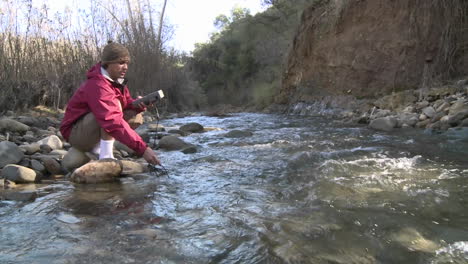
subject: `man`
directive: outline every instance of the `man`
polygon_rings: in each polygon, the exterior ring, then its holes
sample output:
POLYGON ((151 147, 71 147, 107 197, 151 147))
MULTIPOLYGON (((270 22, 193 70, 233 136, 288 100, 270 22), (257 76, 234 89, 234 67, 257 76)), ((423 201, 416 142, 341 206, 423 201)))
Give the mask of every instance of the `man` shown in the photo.
POLYGON ((134 107, 131 103, 135 100, 130 96, 125 77, 130 60, 129 52, 123 45, 111 42, 104 47, 100 62, 91 68, 87 74, 87 79, 74 94, 68 103, 60 129, 63 136, 74 148, 84 152, 92 151, 99 155, 99 159, 113 158, 113 146, 115 139, 126 145, 151 164, 160 165, 160 161, 153 150, 149 148, 139 135, 133 130, 143 123, 141 112, 146 110, 144 103, 134 107))

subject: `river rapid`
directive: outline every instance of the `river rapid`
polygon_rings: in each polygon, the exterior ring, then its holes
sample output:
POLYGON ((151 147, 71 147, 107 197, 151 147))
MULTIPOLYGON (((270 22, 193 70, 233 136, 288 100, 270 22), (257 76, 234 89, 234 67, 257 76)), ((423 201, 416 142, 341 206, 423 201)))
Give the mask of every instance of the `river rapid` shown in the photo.
POLYGON ((355 125, 346 125, 324 118, 262 114, 241 113, 222 118, 199 116, 161 120, 163 126, 174 127, 191 122, 222 129, 183 137, 184 141, 197 145, 198 153, 184 154, 178 151, 158 153, 169 174, 160 176, 145 174, 124 178, 113 184, 77 185, 64 180, 32 186, 38 196, 34 201, 24 202, 0 201, 0 263, 310 263, 468 263, 468 138, 463 133, 441 134, 415 129, 379 132, 355 125), (223 136, 233 129, 253 132, 253 136, 230 138, 223 136))

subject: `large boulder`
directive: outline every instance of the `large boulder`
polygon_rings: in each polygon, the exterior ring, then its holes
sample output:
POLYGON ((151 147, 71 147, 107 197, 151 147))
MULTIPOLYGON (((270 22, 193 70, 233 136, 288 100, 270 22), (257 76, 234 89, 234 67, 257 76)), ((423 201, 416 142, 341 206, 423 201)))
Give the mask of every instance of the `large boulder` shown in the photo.
POLYGON ((103 160, 93 161, 88 163, 80 167, 74 171, 70 177, 71 181, 78 183, 82 183, 86 184, 93 183, 100 183, 111 182, 115 181, 117 177, 121 175, 123 169, 123 165, 121 161, 114 159, 101 159, 103 160))
POLYGON ((63 143, 58 136, 54 135, 51 135, 37 142, 40 145, 48 145, 52 150, 61 149, 63 148, 63 143))
POLYGON ((7 118, 4 118, 0 119, 0 132, 7 131, 12 132, 25 133, 30 129, 29 126, 15 120, 7 118))
POLYGON ((387 131, 392 131, 394 127, 395 128, 397 124, 397 120, 395 118, 391 117, 385 117, 381 118, 375 119, 370 122, 369 127, 376 130, 387 131))
POLYGON ((2 168, 8 164, 15 164, 19 162, 23 159, 24 155, 20 148, 14 143, 7 141, 4 141, 0 142, 0 168, 2 168))
POLYGON ((18 165, 13 164, 9 164, 2 169, 2 175, 5 179, 10 180, 16 183, 31 183, 35 182, 37 177, 37 173, 33 170, 29 168, 18 165))
POLYGON ((193 122, 184 125, 179 128, 181 130, 185 132, 195 133, 199 133, 204 132, 204 128, 201 124, 193 122))
POLYGON ((64 170, 70 172, 77 168, 82 166, 91 160, 90 159, 84 152, 83 152, 73 147, 72 147, 63 158, 62 162, 62 166, 64 170))
POLYGON ((166 150, 172 151, 173 150, 180 150, 190 146, 191 145, 187 143, 178 137, 176 136, 164 136, 159 142, 159 148, 166 150))

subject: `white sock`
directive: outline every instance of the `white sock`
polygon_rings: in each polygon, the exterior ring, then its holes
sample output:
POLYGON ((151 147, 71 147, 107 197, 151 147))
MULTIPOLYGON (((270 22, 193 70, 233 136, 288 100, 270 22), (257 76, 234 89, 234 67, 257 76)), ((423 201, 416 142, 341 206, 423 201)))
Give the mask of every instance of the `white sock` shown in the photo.
POLYGON ((94 147, 91 152, 98 155, 100 154, 100 143, 101 142, 97 143, 94 147))
POLYGON ((111 158, 114 159, 113 153, 113 149, 114 141, 116 140, 105 140, 101 139, 100 142, 100 146, 99 159, 111 158))

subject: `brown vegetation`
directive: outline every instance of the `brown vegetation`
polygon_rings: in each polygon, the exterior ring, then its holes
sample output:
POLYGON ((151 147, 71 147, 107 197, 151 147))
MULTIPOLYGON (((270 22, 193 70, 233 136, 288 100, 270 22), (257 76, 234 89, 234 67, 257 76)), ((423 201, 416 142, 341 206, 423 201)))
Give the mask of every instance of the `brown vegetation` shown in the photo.
POLYGON ((33 6, 32 1, 20 1, 13 0, 0 2, 0 111, 26 109, 41 104, 62 109, 74 91, 85 78, 86 71, 99 60, 101 50, 108 40, 120 42, 128 47, 132 57, 132 64, 129 70, 129 87, 133 95, 143 95, 161 88, 165 93, 173 110, 178 110, 184 107, 191 107, 197 103, 197 86, 189 81, 185 69, 179 65, 185 59, 183 55, 165 48, 165 44, 169 37, 172 29, 164 23, 164 13, 167 0, 161 2, 160 12, 157 11, 150 1, 138 0, 121 0, 116 2, 100 1, 91 1, 91 6, 89 10, 67 8, 55 14, 50 14, 50 9, 45 5, 39 8, 33 6))

